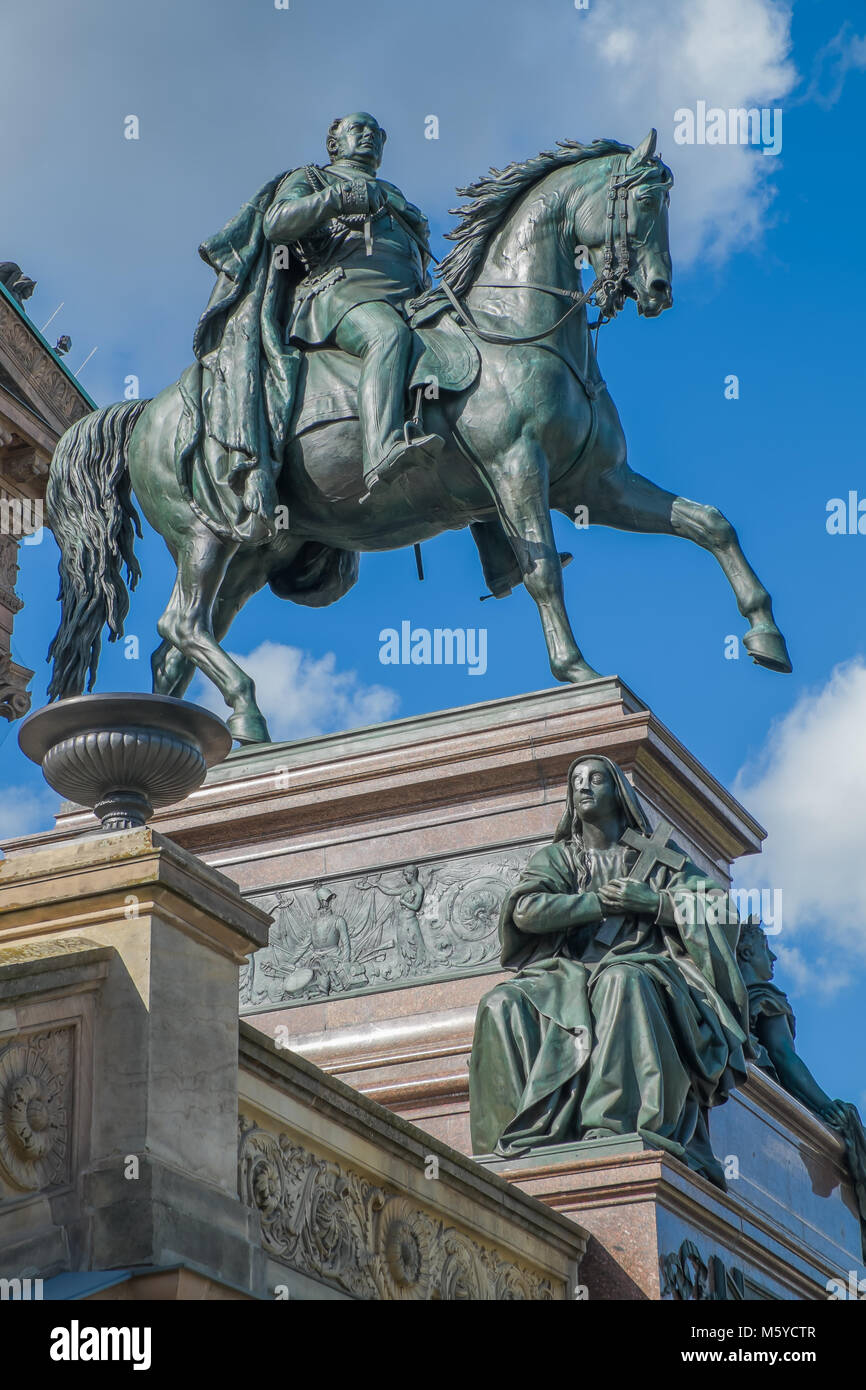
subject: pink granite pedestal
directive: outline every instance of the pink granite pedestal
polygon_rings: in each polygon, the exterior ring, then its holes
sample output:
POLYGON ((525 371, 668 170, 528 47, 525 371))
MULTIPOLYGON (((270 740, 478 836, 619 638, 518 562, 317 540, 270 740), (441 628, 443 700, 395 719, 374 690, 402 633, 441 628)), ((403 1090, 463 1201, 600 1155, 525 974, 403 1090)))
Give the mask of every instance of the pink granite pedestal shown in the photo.
POLYGON ((850 1288, 863 1273, 857 1208, 839 1137, 767 1077, 753 1068, 747 1086, 710 1115, 713 1149, 728 1171, 727 1191, 723 1191, 662 1150, 650 1148, 638 1135, 559 1146, 519 1159, 478 1158, 479 1162, 583 1226, 592 1236, 580 1271, 590 1299, 743 1298, 747 1300, 824 1300, 837 1284, 850 1288))
MULTIPOLYGON (((254 1027, 462 1153, 469 1154, 468 1061, 478 1000, 503 976, 498 963, 497 907, 535 848, 550 841, 564 804, 566 769, 580 753, 602 752, 623 766, 654 825, 662 816, 674 826, 674 839, 713 879, 730 884, 734 860, 757 852, 765 835, 758 823, 618 678, 610 677, 298 742, 237 749, 186 802, 155 815, 154 826, 236 881, 244 895, 273 916, 270 941, 245 976, 239 1011, 254 1027), (352 951, 310 958, 320 889, 333 895, 333 914, 345 921, 352 951), (399 905, 403 886, 416 870, 425 895, 418 911, 399 905)), ((569 1154, 496 1169, 547 1203, 575 1216, 595 1237, 585 1270, 594 1297, 655 1298, 668 1296, 659 1261, 675 1259, 690 1239, 709 1270, 734 1269, 748 1297, 815 1298, 826 1296, 827 1281, 859 1266, 859 1232, 838 1138, 757 1072, 744 1090, 711 1117, 715 1152, 738 1159, 740 1175, 721 1193, 668 1156, 642 1146, 569 1154)), ((25 849, 93 832, 90 813, 67 806, 52 833, 7 843, 25 849)))
MULTIPOLYGON (((153 826, 236 881, 245 895, 274 917, 272 945, 257 954, 241 996, 240 1011, 253 1025, 459 1150, 468 1153, 467 1066, 478 999, 499 980, 497 925, 499 904, 534 849, 550 840, 563 808, 566 770, 579 753, 600 752, 619 762, 633 782, 653 823, 663 816, 675 826, 675 839, 713 878, 729 883, 733 860, 758 851, 764 833, 755 820, 618 677, 609 677, 297 742, 241 748, 209 773, 205 785, 180 805, 156 814, 153 826), (304 951, 321 886, 333 891, 335 912, 346 919, 354 959, 304 993, 286 962, 304 951), (395 889, 411 865, 418 869, 426 894, 417 922, 424 944, 423 962, 400 950, 401 921, 395 889), (370 953, 370 938, 391 944, 378 958, 370 953)), ((8 843, 13 849, 67 839, 94 829, 91 814, 69 806, 49 834, 8 843)))

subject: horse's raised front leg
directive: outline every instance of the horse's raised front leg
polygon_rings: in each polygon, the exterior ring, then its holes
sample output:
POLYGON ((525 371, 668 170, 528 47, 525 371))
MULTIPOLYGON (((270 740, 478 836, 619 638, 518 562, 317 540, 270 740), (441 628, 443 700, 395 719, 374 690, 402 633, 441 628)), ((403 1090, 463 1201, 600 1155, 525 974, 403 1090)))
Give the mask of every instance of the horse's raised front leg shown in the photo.
POLYGON ((538 606, 552 673, 560 681, 579 683, 598 678, 599 674, 584 659, 576 642, 564 602, 561 558, 556 546, 550 517, 547 462, 541 449, 521 443, 505 454, 491 473, 491 479, 499 500, 501 520, 515 553, 526 588, 538 606))
POLYGON ((771 597, 746 559, 733 526, 716 507, 694 502, 666 491, 623 464, 599 476, 589 494, 581 499, 587 505, 590 524, 601 524, 624 530, 670 534, 688 538, 714 555, 728 579, 736 598, 740 613, 749 621, 750 627, 742 642, 756 663, 779 672, 790 672, 792 667, 783 636, 774 620, 771 597))
MULTIPOLYGON (((201 525, 179 550, 177 579, 168 605, 157 625, 159 634, 214 683, 233 712, 227 722, 233 737, 241 742, 270 742, 266 723, 257 705, 253 681, 220 647, 214 636, 214 606, 230 560, 237 547, 225 543, 201 525)), ((187 675, 171 657, 176 679, 187 675)))
POLYGON ((783 635, 774 620, 771 597, 746 559, 733 526, 717 508, 677 497, 673 505, 671 519, 675 534, 687 537, 711 552, 716 558, 730 583, 737 600, 739 611, 750 622, 750 628, 742 640, 755 663, 779 672, 791 673, 792 666, 783 635))

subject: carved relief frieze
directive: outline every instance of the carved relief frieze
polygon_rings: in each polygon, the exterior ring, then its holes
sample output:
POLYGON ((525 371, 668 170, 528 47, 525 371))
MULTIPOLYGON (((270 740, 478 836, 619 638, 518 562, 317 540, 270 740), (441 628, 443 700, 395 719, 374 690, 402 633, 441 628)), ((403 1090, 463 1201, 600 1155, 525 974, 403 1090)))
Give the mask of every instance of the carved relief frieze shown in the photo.
POLYGON ((502 903, 517 882, 532 849, 524 847, 427 863, 409 863, 398 869, 259 894, 251 900, 274 917, 268 946, 256 953, 241 975, 241 1006, 248 1009, 291 1004, 373 989, 380 989, 450 973, 463 974, 497 966, 499 953, 498 924, 502 903))
POLYGON ((16 1193, 34 1192, 68 1182, 70 1177, 70 1138, 74 1034, 69 1025, 0 1044, 0 1178, 16 1193))
POLYGON ((738 1266, 728 1265, 717 1255, 712 1255, 705 1262, 693 1241, 686 1239, 676 1251, 660 1257, 661 1297, 681 1301, 729 1301, 774 1299, 775 1295, 766 1287, 747 1274, 738 1266))
POLYGON ((284 1133, 276 1136, 239 1117, 238 1192, 242 1201, 259 1211, 263 1249, 286 1265, 362 1299, 390 1301, 471 1300, 548 1300, 565 1296, 565 1286, 556 1289, 549 1279, 504 1257, 403 1196, 367 1180, 361 1174, 307 1150, 284 1133))

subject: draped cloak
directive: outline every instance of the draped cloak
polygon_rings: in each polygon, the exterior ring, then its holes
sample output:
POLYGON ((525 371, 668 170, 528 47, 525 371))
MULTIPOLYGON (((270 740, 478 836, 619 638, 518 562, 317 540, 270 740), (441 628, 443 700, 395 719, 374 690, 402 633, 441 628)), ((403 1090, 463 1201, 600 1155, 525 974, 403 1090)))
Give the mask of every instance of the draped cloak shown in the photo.
MULTIPOLYGON (((301 350, 286 343, 286 329, 295 290, 305 270, 293 256, 286 267, 265 237, 264 219, 292 171, 267 182, 220 231, 199 246, 199 254, 218 276, 193 338, 195 362, 183 372, 178 383, 183 405, 175 441, 175 463, 179 486, 191 509, 216 533, 241 542, 267 540, 271 526, 247 511, 242 500, 248 473, 261 466, 277 481, 281 468, 300 371, 301 350)), ((278 596, 309 607, 322 607, 341 598, 358 579, 357 553, 309 540, 288 567, 270 574, 269 585, 278 596)))
MULTIPOLYGON (((385 255, 391 239, 399 236, 403 259, 413 272, 405 282, 372 272, 378 259, 365 257, 361 236, 358 266, 346 254, 339 233, 329 239, 344 252, 341 259, 353 273, 340 294, 311 294, 294 303, 307 270, 286 246, 278 257, 265 232, 266 216, 299 179, 305 189, 304 169, 289 171, 266 183, 221 230, 200 245, 198 254, 217 273, 216 283, 193 336, 195 360, 178 381, 184 407, 174 447, 179 487, 190 506, 213 531, 242 542, 267 539, 267 526, 243 507, 244 484, 249 471, 262 467, 276 481, 280 471, 299 380, 302 353, 296 338, 288 339, 288 327, 293 318, 304 342, 322 343, 340 316, 357 303, 379 298, 398 304, 430 285, 417 247, 396 227, 377 235, 378 256, 387 266, 395 257, 385 255)), ((426 221, 393 184, 378 180, 389 201, 426 235, 426 221)), ((335 588, 344 593, 341 573, 335 588)))
POLYGON ((181 376, 179 385, 184 407, 174 449, 180 488, 192 507, 213 529, 243 541, 265 538, 261 521, 245 512, 242 501, 244 480, 251 470, 263 466, 275 479, 279 473, 301 360, 300 351, 285 344, 285 326, 293 291, 304 270, 294 262, 287 272, 264 236, 264 219, 288 174, 266 183, 219 232, 199 246, 199 254, 216 273, 217 280, 192 340, 196 360, 181 376))
MULTIPOLYGON (((710 1147, 706 1113, 745 1080, 749 1004, 735 956, 739 925, 726 891, 688 858, 680 871, 657 864, 647 882, 661 894, 656 920, 642 914, 605 918, 595 889, 612 878, 627 876, 639 853, 622 841, 606 851, 586 851, 574 807, 569 769, 567 808, 553 844, 537 851, 503 906, 500 923, 502 965, 517 971, 513 979, 494 988, 480 1002, 470 1065, 472 1152, 513 1156, 550 1145, 577 1141, 593 1129, 640 1135, 724 1187, 723 1172, 710 1147)), ((648 835, 649 825, 631 786, 615 763, 602 759, 613 775, 627 824, 648 835)))

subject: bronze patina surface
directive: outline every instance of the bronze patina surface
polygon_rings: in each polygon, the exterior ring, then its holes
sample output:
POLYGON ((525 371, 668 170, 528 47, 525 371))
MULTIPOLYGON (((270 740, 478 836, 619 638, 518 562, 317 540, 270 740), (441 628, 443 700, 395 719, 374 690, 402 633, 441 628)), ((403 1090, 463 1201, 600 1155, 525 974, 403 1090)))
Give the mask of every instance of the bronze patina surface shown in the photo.
POLYGON ((500 598, 522 581, 537 604, 553 676, 577 684, 597 677, 578 647, 568 616, 550 511, 619 529, 684 536, 715 555, 750 626, 743 642, 755 661, 779 672, 792 669, 768 593, 750 567, 731 524, 717 509, 676 496, 630 469, 620 417, 598 370, 586 309, 589 299, 608 320, 631 298, 647 319, 672 306, 667 207, 673 175, 657 154, 655 130, 635 148, 610 140, 570 142, 477 180, 461 192, 468 197, 436 290, 428 288, 426 220, 396 187, 377 177, 385 136, 374 117, 360 111, 331 124, 328 166, 305 165, 267 183, 201 251, 218 278, 194 338, 194 365, 151 402, 132 401, 97 410, 65 433, 54 455, 46 501, 49 522, 61 548, 62 623, 53 643, 52 700, 80 693, 94 679, 102 628, 119 637, 129 602, 122 567, 136 580, 134 496, 178 564, 176 585, 158 627, 163 641, 152 657, 154 693, 182 697, 197 668, 214 681, 232 710, 228 728, 240 742, 270 741, 251 679, 220 647, 237 611, 263 586, 308 607, 334 603, 357 581, 359 553, 414 545, 446 530, 470 526, 491 592, 500 598), (407 391, 417 325, 454 388, 407 391), (310 397, 310 380, 327 354, 344 385, 310 397), (581 287, 584 261, 593 268, 593 286, 581 287))
POLYGON ((724 1170, 710 1147, 707 1113, 746 1079, 747 993, 736 962, 738 923, 722 887, 673 846, 661 845, 624 773, 606 757, 588 755, 577 760, 569 771, 566 807, 552 844, 537 851, 504 905, 500 921, 502 964, 516 972, 512 980, 498 985, 480 1001, 471 1058, 470 1091, 473 1151, 510 1157, 577 1141, 636 1135, 668 1151, 723 1188, 724 1170))

